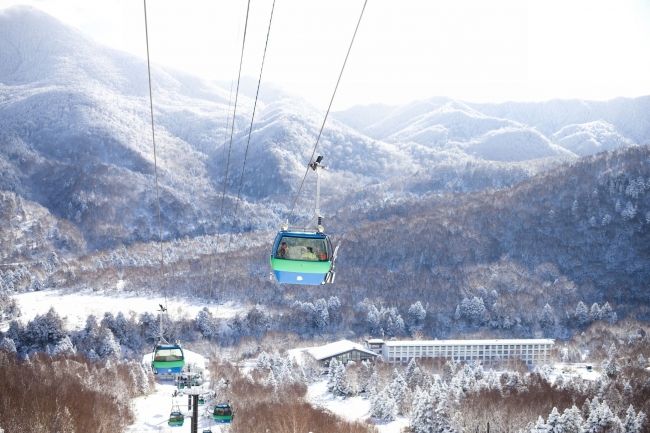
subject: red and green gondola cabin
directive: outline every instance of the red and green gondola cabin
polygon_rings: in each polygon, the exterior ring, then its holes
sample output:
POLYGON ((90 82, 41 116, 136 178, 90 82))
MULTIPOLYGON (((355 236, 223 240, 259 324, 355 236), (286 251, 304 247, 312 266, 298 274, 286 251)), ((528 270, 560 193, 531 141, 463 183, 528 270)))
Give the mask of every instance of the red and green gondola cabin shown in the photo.
POLYGON ((213 413, 213 420, 217 423, 231 423, 234 417, 234 413, 232 409, 229 405, 225 404, 220 404, 215 406, 213 413))
POLYGON ((270 263, 278 282, 283 283, 310 285, 319 285, 324 283, 327 275, 332 269, 332 259, 333 251, 328 235, 318 233, 283 231, 278 234, 274 243, 273 252, 270 258, 270 263))
POLYGON ((176 374, 181 372, 185 364, 184 353, 180 345, 157 345, 154 350, 153 363, 153 367, 156 373, 161 374, 176 374))

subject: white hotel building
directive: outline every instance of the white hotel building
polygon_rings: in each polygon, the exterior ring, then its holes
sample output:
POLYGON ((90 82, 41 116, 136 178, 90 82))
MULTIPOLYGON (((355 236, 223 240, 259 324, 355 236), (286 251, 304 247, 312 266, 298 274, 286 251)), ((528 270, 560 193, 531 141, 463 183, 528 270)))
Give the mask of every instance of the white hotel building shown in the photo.
POLYGON ((381 339, 372 339, 367 341, 367 347, 382 357, 388 363, 408 363, 411 359, 434 358, 443 358, 469 362, 478 361, 487 366, 500 362, 506 362, 519 359, 529 366, 542 365, 550 362, 551 350, 555 344, 553 339, 510 339, 488 340, 434 340, 412 341, 385 341, 381 339))

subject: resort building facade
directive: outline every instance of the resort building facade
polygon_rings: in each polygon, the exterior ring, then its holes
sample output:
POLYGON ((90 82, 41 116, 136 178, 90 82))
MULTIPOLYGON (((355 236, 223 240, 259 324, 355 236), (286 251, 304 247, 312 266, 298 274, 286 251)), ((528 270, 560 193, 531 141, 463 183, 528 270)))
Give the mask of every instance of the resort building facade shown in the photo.
POLYGON ((434 340, 412 341, 400 341, 377 339, 367 340, 367 347, 378 355, 382 356, 383 360, 390 363, 407 363, 412 359, 435 358, 443 358, 469 362, 478 361, 487 366, 502 362, 520 360, 529 366, 542 365, 550 362, 551 350, 555 344, 553 339, 509 339, 487 340, 434 340))

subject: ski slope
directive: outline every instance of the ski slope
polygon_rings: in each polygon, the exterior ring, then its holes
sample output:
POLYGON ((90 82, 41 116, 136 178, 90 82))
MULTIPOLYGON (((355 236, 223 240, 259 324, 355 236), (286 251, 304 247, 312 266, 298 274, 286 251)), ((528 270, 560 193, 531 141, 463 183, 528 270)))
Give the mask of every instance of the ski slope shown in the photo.
MULTIPOLYGON (((158 432, 167 432, 182 433, 191 431, 191 418, 192 412, 188 407, 188 397, 182 392, 185 390, 178 390, 179 396, 173 397, 177 388, 171 377, 157 376, 155 388, 150 395, 133 399, 133 408, 135 416, 135 422, 127 428, 127 433, 158 432), (185 417, 183 426, 170 428, 167 424, 173 403, 178 404, 185 417)), ((210 382, 208 373, 205 369, 206 358, 197 353, 184 349, 186 367, 190 366, 192 372, 203 372, 204 381, 201 385, 192 387, 193 390, 199 388, 206 391, 206 403, 199 406, 198 432, 202 432, 205 429, 210 429, 214 432, 226 432, 228 428, 226 425, 217 425, 212 419, 212 409, 217 402, 208 397, 210 382)), ((145 354, 141 363, 150 369, 152 354, 145 354)))
MULTIPOLYGON (((22 313, 20 320, 24 323, 33 320, 36 315, 44 315, 52 307, 63 318, 67 318, 67 324, 70 331, 84 328, 87 316, 93 313, 100 321, 106 311, 115 314, 122 312, 126 317, 130 311, 140 314, 145 312, 156 313, 158 305, 166 303, 163 297, 151 297, 122 293, 113 293, 86 291, 71 293, 67 293, 61 290, 47 290, 21 293, 12 296, 18 303, 22 313)), ((213 316, 225 319, 233 317, 236 313, 245 309, 231 302, 224 304, 212 304, 203 300, 191 300, 180 298, 167 298, 167 305, 171 317, 182 312, 187 313, 193 318, 205 307, 209 308, 213 316)))

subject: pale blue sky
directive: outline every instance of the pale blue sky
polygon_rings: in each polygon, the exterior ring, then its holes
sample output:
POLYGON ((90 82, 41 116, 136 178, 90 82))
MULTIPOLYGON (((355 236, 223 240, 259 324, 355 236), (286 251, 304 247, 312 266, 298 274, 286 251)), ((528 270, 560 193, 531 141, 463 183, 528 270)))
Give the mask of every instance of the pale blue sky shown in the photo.
MULTIPOLYGON (((650 7, 650 2, 643 0, 392 0, 369 0, 333 109, 345 109, 354 105, 381 102, 394 104, 441 95, 472 102, 540 101, 558 98, 576 98, 602 100, 623 96, 633 97, 650 94, 650 7)), ((277 0, 263 79, 303 97, 319 108, 327 107, 364 0, 329 0, 325 1, 277 0)), ((232 80, 238 66, 246 7, 245 0, 148 0, 149 33, 152 62, 178 68, 208 79, 232 80)), ((145 57, 143 1, 134 0, 0 0, 0 9, 16 4, 30 4, 79 29, 101 43, 145 57)), ((258 77, 272 0, 252 0, 243 73, 258 77)))

